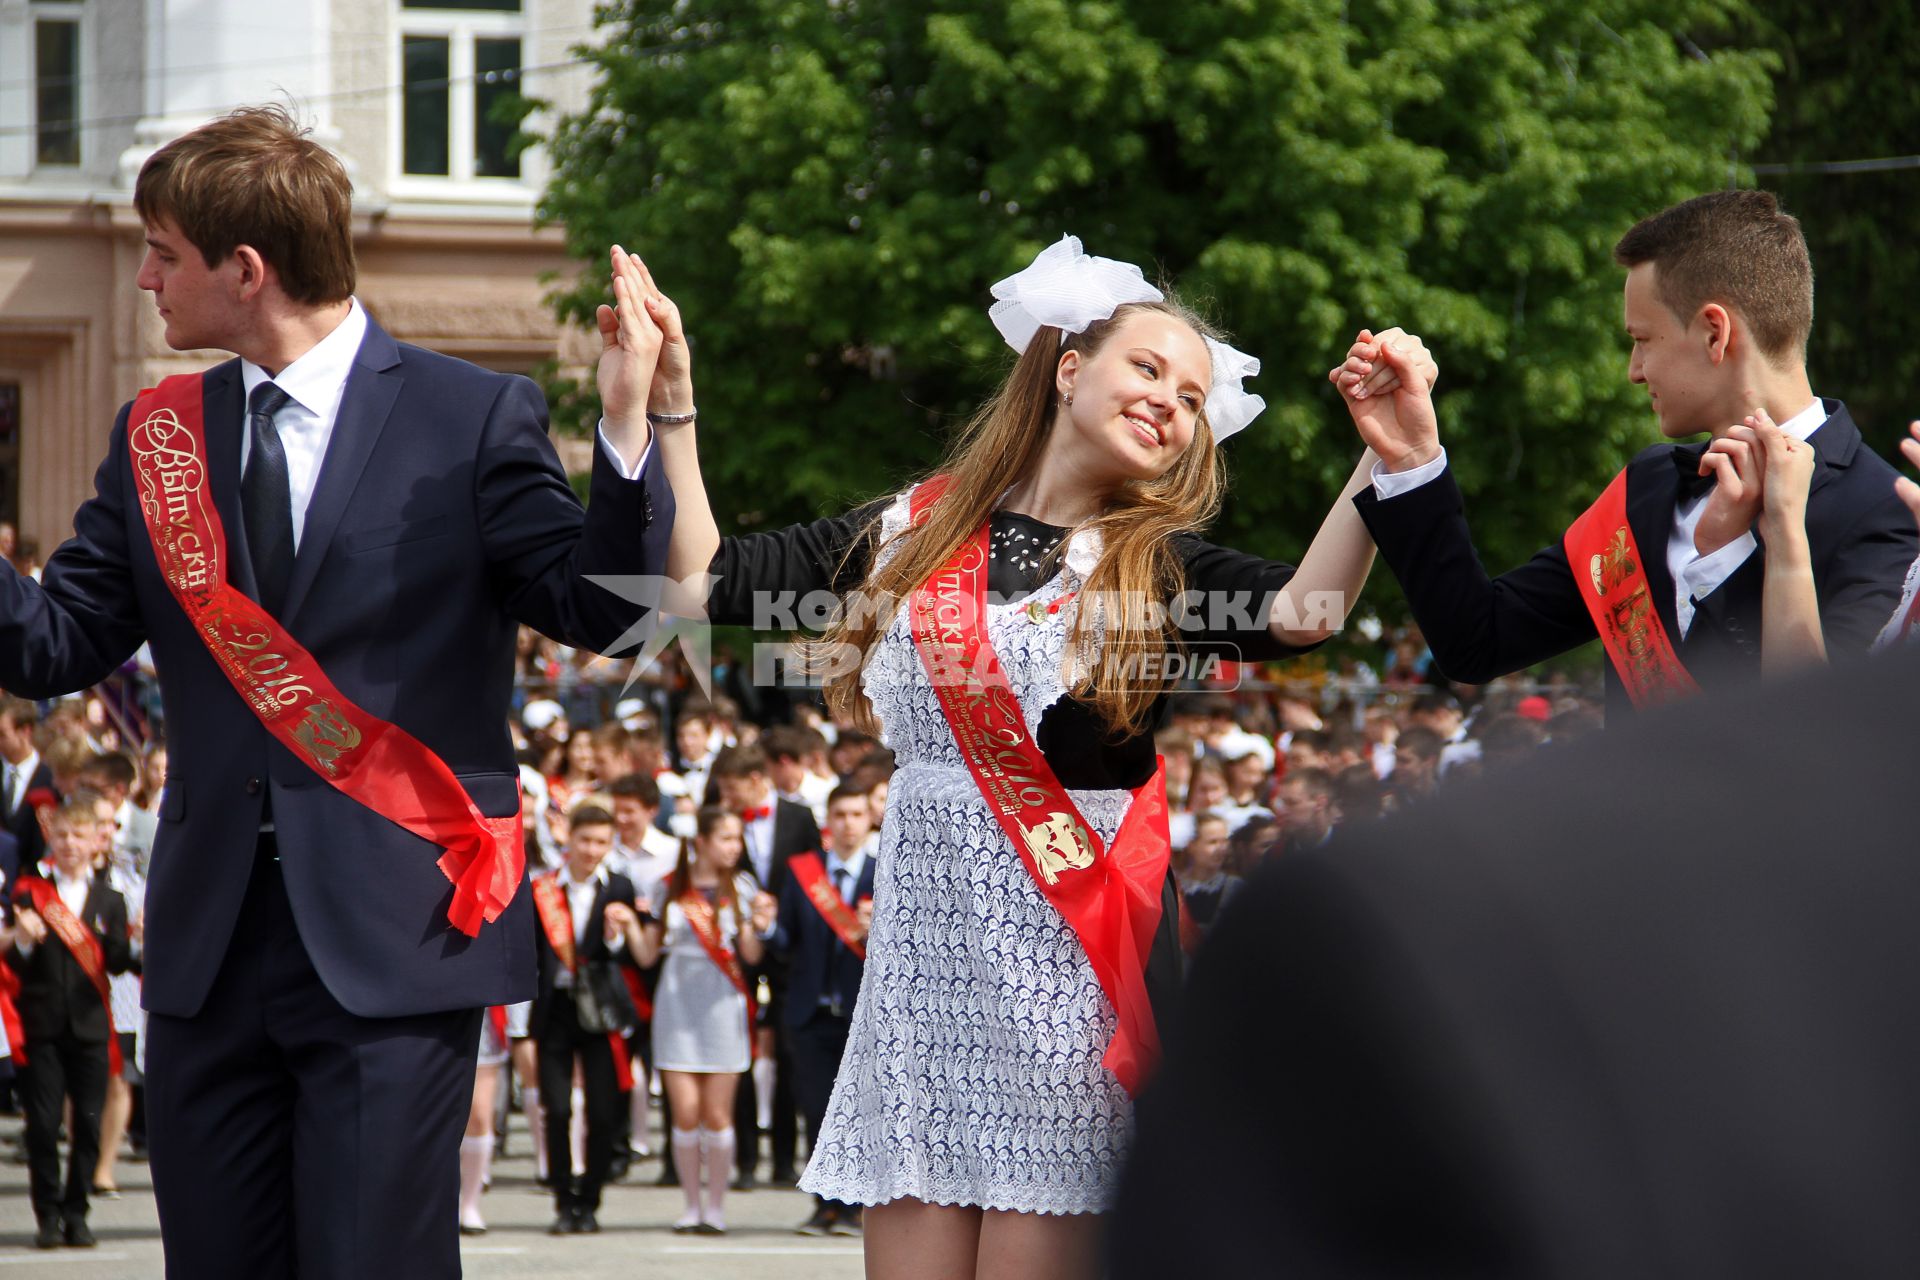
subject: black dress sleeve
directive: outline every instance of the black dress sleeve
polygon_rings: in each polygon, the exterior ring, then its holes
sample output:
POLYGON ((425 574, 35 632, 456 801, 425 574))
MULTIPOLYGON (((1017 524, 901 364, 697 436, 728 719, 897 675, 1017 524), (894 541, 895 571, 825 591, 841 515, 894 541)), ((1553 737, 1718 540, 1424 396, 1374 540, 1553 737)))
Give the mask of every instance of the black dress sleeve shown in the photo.
POLYGON ((1272 635, 1266 621, 1275 596, 1295 576, 1295 566, 1212 544, 1194 535, 1180 535, 1174 543, 1184 565, 1186 598, 1175 614, 1181 637, 1191 652, 1244 661, 1271 661, 1296 656, 1318 646, 1298 647, 1284 644, 1272 635))
POLYGON ((716 578, 708 602, 709 619, 719 625, 753 625, 754 598, 757 593, 796 593, 797 597, 820 590, 842 595, 859 586, 865 578, 878 538, 880 516, 894 499, 890 497, 869 502, 846 513, 774 531, 724 538, 708 570, 716 578))

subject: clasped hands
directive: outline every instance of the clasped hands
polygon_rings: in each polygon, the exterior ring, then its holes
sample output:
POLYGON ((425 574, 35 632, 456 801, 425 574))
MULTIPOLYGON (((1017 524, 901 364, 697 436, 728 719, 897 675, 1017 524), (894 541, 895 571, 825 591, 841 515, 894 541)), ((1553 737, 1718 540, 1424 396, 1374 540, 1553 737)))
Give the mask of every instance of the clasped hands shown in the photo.
POLYGON ((1387 473, 1405 471, 1427 464, 1440 456, 1437 421, 1430 396, 1440 371, 1422 340, 1397 327, 1377 333, 1362 328, 1350 348, 1346 360, 1329 371, 1328 377, 1340 393, 1365 444, 1379 457, 1387 473))
POLYGON ((597 307, 596 322, 602 344, 596 375, 607 439, 630 467, 644 453, 653 436, 645 414, 677 415, 693 412, 690 353, 678 307, 658 289, 641 258, 616 245, 610 249, 611 287, 615 302, 597 307))

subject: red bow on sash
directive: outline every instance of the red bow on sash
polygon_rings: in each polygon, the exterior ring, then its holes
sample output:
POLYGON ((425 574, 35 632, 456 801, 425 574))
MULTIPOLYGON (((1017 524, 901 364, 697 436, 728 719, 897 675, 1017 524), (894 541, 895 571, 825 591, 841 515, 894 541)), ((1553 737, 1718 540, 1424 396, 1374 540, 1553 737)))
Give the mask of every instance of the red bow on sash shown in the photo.
POLYGON ((167 585, 220 669, 269 732, 326 782, 375 812, 445 851, 438 864, 456 888, 447 914, 452 925, 470 936, 504 912, 521 880, 524 862, 519 813, 497 819, 482 815, 448 766, 428 747, 399 727, 369 715, 331 683, 316 661, 278 622, 226 580, 224 531, 208 490, 201 376, 172 375, 138 397, 129 416, 128 441, 134 480, 156 560, 167 585))

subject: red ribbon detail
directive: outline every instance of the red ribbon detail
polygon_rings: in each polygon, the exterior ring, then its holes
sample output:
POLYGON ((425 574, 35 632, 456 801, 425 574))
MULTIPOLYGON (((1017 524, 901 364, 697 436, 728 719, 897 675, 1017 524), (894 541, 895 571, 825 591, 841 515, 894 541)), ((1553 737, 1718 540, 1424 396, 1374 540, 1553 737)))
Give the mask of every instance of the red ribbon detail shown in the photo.
POLYGON ((255 602, 232 587, 226 577, 224 531, 208 491, 201 376, 171 376, 136 398, 128 435, 133 474, 156 560, 171 591, 225 676, 269 732, 331 786, 445 852, 437 864, 455 887, 447 918, 469 937, 503 913, 522 879, 524 862, 519 813, 497 819, 482 815, 445 762, 411 734, 360 709, 330 682, 312 655, 255 602))

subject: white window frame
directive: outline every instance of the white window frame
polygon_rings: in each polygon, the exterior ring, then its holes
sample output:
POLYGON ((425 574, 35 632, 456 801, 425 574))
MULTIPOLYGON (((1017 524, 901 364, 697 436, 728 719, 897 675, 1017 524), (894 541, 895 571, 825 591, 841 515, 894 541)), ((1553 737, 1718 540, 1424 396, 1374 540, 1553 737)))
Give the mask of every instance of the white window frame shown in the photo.
POLYGON ((393 93, 389 133, 391 156, 390 194, 403 199, 531 204, 537 195, 532 149, 522 153, 520 178, 475 176, 473 142, 476 122, 475 39, 510 37, 520 39, 522 68, 527 65, 534 39, 528 12, 533 0, 523 0, 521 12, 403 8, 400 0, 393 0, 395 19, 391 56, 393 93), (443 37, 449 41, 449 175, 410 174, 404 170, 405 122, 404 44, 408 36, 443 37))
POLYGON ((79 175, 91 154, 86 127, 78 129, 79 157, 75 164, 42 164, 38 159, 37 45, 36 26, 40 20, 70 21, 77 24, 77 63, 76 124, 83 126, 91 111, 91 24, 87 6, 77 0, 36 0, 20 7, 0 2, 0 120, 23 121, 28 126, 22 132, 0 135, 0 177, 22 178, 39 173, 60 176, 79 175), (5 29, 18 23, 14 39, 5 29))

